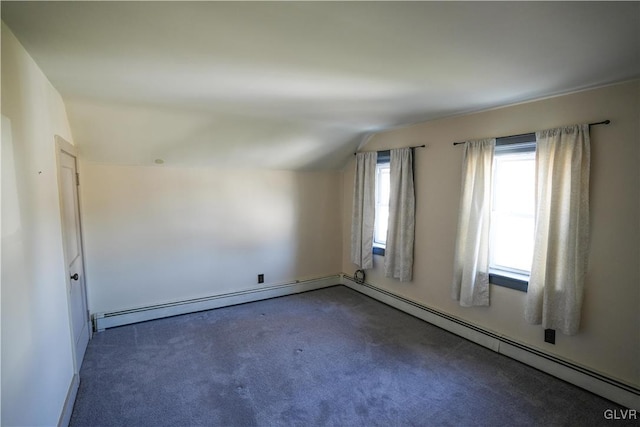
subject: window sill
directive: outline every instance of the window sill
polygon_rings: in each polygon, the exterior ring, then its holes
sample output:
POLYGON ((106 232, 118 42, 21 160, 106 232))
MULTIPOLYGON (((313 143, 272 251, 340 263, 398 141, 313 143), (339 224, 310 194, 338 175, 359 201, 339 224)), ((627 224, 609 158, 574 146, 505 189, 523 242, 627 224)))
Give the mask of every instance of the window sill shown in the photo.
POLYGON ((384 256, 385 254, 385 247, 373 246, 373 254, 375 255, 379 255, 384 256))
POLYGON ((489 273, 489 282, 494 285, 505 287, 523 292, 527 292, 528 286, 528 277, 523 275, 514 274, 497 270, 491 270, 489 273))

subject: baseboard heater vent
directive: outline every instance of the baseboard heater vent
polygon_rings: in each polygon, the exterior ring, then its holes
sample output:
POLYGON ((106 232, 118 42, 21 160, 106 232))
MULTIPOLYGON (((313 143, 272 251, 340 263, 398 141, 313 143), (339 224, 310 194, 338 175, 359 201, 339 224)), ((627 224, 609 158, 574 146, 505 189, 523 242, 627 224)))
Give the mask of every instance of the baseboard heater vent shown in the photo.
POLYGON ((351 276, 342 273, 340 283, 350 288, 420 319, 502 354, 514 359, 622 405, 640 411, 640 389, 636 387, 553 355, 482 328, 455 317, 405 298, 365 282, 358 282, 351 276))
POLYGON ((207 297, 179 301, 105 313, 97 313, 92 316, 94 330, 99 332, 109 328, 156 319, 201 311, 261 300, 299 293, 322 288, 338 285, 340 280, 339 274, 315 279, 302 280, 259 288, 228 293, 207 297))

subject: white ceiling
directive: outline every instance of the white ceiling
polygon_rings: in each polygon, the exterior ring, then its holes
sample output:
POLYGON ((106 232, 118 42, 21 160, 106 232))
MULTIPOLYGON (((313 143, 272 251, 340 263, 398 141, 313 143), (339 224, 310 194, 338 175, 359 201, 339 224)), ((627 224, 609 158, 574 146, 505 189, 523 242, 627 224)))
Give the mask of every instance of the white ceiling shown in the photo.
POLYGON ((165 164, 293 169, 339 169, 368 133, 409 123, 468 112, 640 77, 640 2, 256 2, 2 2, 2 17, 64 98, 76 143, 87 160, 128 164, 152 164, 155 158, 165 159, 165 164))

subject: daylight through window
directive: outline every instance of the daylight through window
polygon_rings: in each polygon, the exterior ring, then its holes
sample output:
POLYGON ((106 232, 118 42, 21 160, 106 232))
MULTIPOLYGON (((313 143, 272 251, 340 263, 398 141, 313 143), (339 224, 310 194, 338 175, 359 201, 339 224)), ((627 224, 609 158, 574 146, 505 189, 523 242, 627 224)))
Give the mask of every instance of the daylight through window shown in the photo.
POLYGON ((496 146, 494 158, 494 169, 490 234, 490 269, 493 274, 512 275, 528 281, 532 262, 534 237, 535 189, 535 143, 512 145, 496 146))
POLYGON ((389 210, 390 184, 390 165, 388 161, 383 163, 378 163, 376 169, 376 195, 375 216, 374 239, 374 246, 376 246, 384 248, 386 244, 388 224, 389 210))

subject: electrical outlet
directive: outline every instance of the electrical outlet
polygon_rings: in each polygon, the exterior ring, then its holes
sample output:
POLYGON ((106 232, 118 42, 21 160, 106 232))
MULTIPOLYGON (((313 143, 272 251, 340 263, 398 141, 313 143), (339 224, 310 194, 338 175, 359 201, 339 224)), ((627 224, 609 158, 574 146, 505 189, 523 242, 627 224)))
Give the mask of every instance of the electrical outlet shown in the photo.
POLYGON ((258 282, 259 284, 264 283, 264 274, 258 274, 258 282))
POLYGON ((555 344, 555 330, 553 329, 545 329, 544 334, 544 341, 548 343, 555 344))

